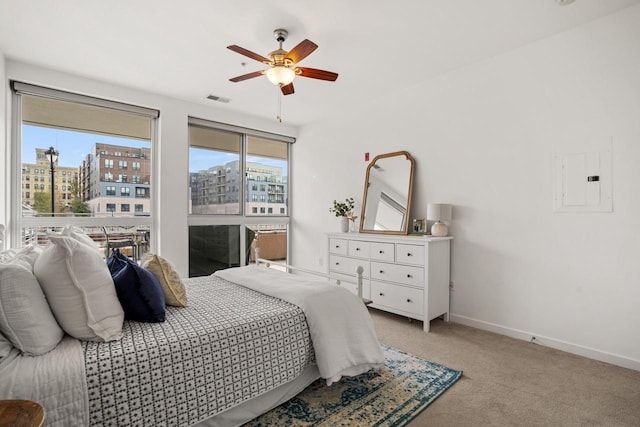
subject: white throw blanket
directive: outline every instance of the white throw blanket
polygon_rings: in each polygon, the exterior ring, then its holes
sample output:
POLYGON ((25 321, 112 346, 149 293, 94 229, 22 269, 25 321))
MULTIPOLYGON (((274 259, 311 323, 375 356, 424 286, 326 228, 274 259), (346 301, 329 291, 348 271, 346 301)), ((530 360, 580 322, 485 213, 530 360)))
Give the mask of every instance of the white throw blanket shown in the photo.
POLYGON ((220 270, 214 273, 218 277, 254 290, 283 300, 299 306, 305 314, 309 328, 317 363, 321 377, 327 380, 327 386, 339 380, 343 376, 355 376, 374 368, 382 368, 385 362, 383 352, 377 339, 371 318, 362 300, 347 290, 328 281, 299 275, 293 275, 267 268, 254 266, 248 266, 220 270))
POLYGON ((45 413, 45 425, 57 427, 78 426, 89 426, 88 394, 85 377, 84 355, 79 341, 66 335, 56 348, 43 355, 35 357, 23 355, 15 348, 0 362, 0 399, 24 399, 36 401, 44 407, 45 413))

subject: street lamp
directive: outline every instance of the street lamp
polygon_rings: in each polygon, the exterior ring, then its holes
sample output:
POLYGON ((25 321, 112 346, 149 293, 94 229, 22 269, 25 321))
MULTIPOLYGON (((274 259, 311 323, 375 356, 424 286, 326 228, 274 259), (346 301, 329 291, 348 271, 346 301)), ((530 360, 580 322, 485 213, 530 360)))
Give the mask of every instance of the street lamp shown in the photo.
POLYGON ((59 153, 54 147, 50 146, 49 150, 46 150, 44 154, 46 155, 50 162, 51 186, 51 217, 55 216, 54 187, 55 189, 54 180, 55 162, 57 161, 59 153))

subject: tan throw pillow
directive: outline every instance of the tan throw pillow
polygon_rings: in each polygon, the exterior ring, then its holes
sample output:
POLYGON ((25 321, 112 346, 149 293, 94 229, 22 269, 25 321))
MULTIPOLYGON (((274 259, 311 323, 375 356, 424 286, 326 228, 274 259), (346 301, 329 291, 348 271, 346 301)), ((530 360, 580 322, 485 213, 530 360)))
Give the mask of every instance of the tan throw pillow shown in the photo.
POLYGON ((142 267, 151 272, 157 278, 161 285, 165 298, 166 304, 171 306, 186 307, 187 303, 186 291, 182 282, 177 273, 169 261, 155 254, 146 253, 143 258, 142 263, 142 267))

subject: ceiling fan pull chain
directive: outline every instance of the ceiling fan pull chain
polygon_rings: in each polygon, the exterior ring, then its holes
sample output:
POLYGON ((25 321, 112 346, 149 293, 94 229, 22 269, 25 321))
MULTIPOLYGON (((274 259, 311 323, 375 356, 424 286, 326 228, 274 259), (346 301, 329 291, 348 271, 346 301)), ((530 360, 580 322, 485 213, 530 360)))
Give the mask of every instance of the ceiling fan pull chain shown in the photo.
POLYGON ((278 101, 278 111, 277 118, 278 122, 282 123, 282 94, 280 90, 277 91, 278 101))

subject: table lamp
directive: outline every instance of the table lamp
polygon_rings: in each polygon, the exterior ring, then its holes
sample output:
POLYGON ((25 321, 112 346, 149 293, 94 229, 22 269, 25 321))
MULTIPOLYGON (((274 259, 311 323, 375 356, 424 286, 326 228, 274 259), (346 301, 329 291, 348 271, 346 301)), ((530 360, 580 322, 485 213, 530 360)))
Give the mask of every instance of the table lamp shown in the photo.
POLYGON ((452 206, 448 204, 431 204, 431 203, 427 205, 427 219, 430 220, 435 221, 431 228, 431 234, 436 237, 442 237, 447 236, 448 232, 448 228, 445 222, 451 220, 452 206))

